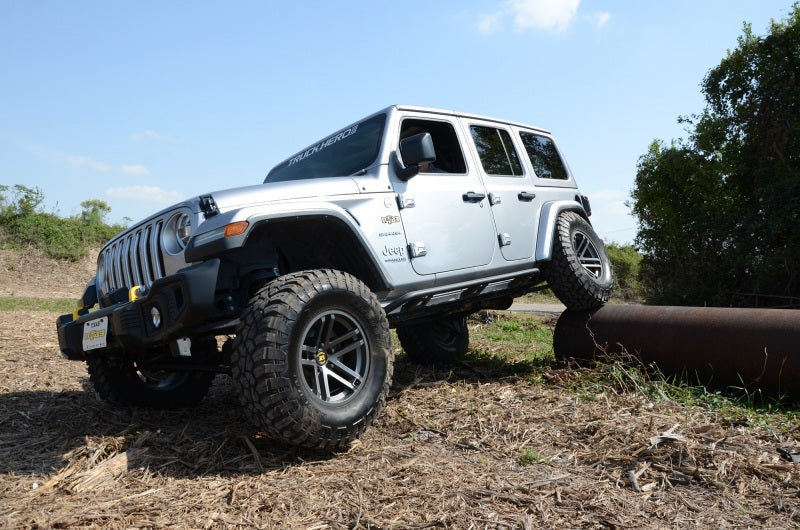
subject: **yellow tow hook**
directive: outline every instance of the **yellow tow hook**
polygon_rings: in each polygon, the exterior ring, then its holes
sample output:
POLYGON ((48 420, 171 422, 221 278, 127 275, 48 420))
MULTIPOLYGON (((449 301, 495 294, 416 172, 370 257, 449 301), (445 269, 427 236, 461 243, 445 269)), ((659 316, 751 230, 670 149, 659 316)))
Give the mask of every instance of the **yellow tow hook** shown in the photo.
POLYGON ((128 295, 129 301, 130 302, 132 302, 139 298, 141 287, 140 285, 136 285, 129 289, 128 295))

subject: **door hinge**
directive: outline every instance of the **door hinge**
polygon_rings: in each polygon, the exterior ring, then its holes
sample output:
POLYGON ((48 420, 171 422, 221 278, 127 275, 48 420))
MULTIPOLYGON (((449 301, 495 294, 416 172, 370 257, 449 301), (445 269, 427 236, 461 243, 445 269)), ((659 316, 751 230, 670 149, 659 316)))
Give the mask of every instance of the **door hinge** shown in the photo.
POLYGON ((413 258, 425 256, 427 252, 424 242, 413 242, 409 244, 409 255, 413 258))
POLYGON ((500 233, 499 235, 498 233, 498 238, 499 244, 501 247, 510 245, 511 243, 511 238, 510 234, 506 233, 500 233))
POLYGON ((502 203, 502 197, 498 194, 491 192, 490 192, 488 198, 489 196, 489 201, 490 205, 494 205, 502 203))
POLYGON ((413 208, 415 207, 415 199, 410 197, 406 197, 406 196, 402 194, 398 194, 397 197, 398 208, 402 210, 402 209, 413 208))

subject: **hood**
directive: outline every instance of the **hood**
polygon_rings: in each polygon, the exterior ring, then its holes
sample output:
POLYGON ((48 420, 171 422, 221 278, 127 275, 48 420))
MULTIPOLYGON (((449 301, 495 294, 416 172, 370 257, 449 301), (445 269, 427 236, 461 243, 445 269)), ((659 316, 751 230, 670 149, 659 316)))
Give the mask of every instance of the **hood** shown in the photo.
POLYGON ((359 187, 355 180, 349 177, 336 177, 334 178, 326 178, 278 182, 261 184, 218 191, 211 193, 215 203, 221 212, 253 205, 271 202, 277 202, 316 197, 355 194, 359 194, 359 187))

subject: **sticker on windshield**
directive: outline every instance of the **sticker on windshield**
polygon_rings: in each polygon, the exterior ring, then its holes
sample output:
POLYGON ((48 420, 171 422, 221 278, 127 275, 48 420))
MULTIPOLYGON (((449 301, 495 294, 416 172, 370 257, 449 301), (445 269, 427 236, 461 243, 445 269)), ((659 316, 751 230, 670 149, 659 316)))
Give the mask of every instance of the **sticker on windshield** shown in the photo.
POLYGON ((322 141, 318 144, 310 147, 306 150, 298 154, 288 161, 288 166, 291 166, 307 157, 312 155, 334 144, 339 141, 344 139, 357 132, 358 124, 356 124, 322 141))
POLYGON ((89 321, 84 324, 82 346, 84 351, 106 347, 107 341, 108 317, 105 316, 98 319, 89 321))

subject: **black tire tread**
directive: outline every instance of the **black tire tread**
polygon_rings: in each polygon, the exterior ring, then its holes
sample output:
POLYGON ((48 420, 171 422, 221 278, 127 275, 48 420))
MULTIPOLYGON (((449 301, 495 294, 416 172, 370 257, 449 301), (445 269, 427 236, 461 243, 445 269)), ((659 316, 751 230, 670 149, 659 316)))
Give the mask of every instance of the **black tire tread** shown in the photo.
POLYGON ((185 380, 175 387, 168 389, 157 389, 150 387, 140 380, 136 372, 133 360, 128 358, 123 354, 114 354, 110 355, 94 356, 88 359, 87 366, 90 380, 98 396, 105 401, 118 406, 132 406, 168 410, 195 406, 206 396, 216 374, 209 372, 187 372, 185 380))
POLYGON ((609 282, 600 283, 584 271, 576 255, 571 240, 571 229, 574 224, 582 225, 583 231, 590 234, 594 237, 594 243, 606 263, 604 265, 610 268, 609 259, 602 242, 596 235, 589 224, 577 213, 572 211, 565 211, 558 216, 556 224, 552 258, 543 268, 543 272, 552 290, 568 309, 577 311, 591 309, 601 306, 607 302, 613 290, 613 275, 609 282))
POLYGON ((449 348, 443 348, 436 339, 435 335, 436 331, 435 322, 408 325, 396 328, 396 333, 402 347, 409 359, 418 364, 445 364, 450 363, 465 355, 469 346, 469 336, 466 324, 466 317, 453 317, 455 324, 461 331, 458 335, 456 346, 449 348))
POLYGON ((391 385, 393 366, 388 322, 376 297, 363 283, 352 276, 337 270, 321 269, 293 273, 280 277, 267 285, 253 296, 242 316, 240 325, 232 350, 232 376, 246 414, 250 421, 274 439, 291 445, 318 450, 335 450, 344 448, 354 440, 372 423, 384 404, 391 385), (368 322, 377 337, 375 348, 385 349, 386 373, 376 400, 361 418, 351 425, 335 428, 324 424, 319 413, 297 389, 286 353, 289 348, 290 334, 285 330, 291 330, 301 314, 304 305, 320 294, 333 288, 346 290, 362 299, 368 322))

